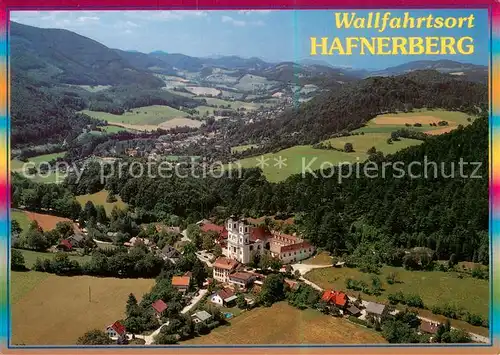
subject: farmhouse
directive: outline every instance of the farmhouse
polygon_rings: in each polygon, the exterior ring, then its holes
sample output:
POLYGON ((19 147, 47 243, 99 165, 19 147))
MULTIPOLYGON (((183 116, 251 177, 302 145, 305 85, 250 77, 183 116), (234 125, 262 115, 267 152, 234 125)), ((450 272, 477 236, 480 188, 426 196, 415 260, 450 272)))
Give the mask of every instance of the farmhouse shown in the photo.
POLYGON ((229 275, 236 269, 239 264, 236 260, 229 259, 225 257, 219 257, 213 265, 213 278, 218 281, 226 283, 229 282, 229 275))
POLYGON ((436 334, 440 325, 440 323, 436 322, 431 322, 422 320, 420 326, 419 325, 419 330, 424 333, 431 334, 436 334))
POLYGON ((185 292, 189 290, 191 278, 190 276, 173 276, 172 279, 172 286, 181 292, 185 292))
POLYGON ((321 300, 322 300, 339 308, 345 308, 348 303, 348 296, 344 293, 339 291, 327 290, 322 294, 321 300))
POLYGON ((160 254, 161 257, 165 260, 169 260, 173 262, 175 262, 181 256, 180 252, 173 247, 169 245, 166 245, 162 250, 160 254))
POLYGON ((162 317, 165 311, 168 307, 166 303, 162 300, 161 299, 156 301, 151 305, 154 311, 156 316, 158 319, 162 317))
POLYGON ((79 233, 74 233, 73 235, 68 238, 68 241, 73 245, 71 246, 76 247, 80 246, 84 239, 84 235, 79 233))
POLYGON ((57 247, 58 250, 63 251, 70 251, 74 248, 73 247, 71 243, 68 239, 65 239, 61 240, 57 247))
POLYGON ((251 285, 256 278, 256 275, 246 272, 237 272, 229 275, 229 283, 233 284, 239 287, 244 289, 251 285))
POLYGON ((372 316, 379 321, 381 321, 381 318, 386 315, 388 311, 388 307, 386 305, 373 302, 367 302, 366 307, 366 311, 367 315, 371 315, 372 316))
POLYGON ((236 300, 236 296, 234 292, 234 291, 228 288, 223 288, 225 289, 220 290, 212 295, 211 298, 211 302, 220 306, 224 306, 228 305, 236 300))
POLYGON ((116 340, 119 342, 125 340, 126 338, 126 330, 124 326, 118 321, 117 321, 110 325, 106 328, 106 333, 111 339, 116 340))

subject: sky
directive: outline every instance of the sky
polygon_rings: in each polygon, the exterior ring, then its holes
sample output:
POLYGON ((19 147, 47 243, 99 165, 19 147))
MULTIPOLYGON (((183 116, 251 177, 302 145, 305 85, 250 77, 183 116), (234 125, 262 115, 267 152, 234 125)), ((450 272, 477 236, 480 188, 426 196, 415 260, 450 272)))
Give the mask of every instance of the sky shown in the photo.
MULTIPOLYGON (((135 50, 146 53, 159 50, 171 53, 180 53, 192 56, 202 57, 224 55, 235 55, 243 57, 256 57, 273 62, 310 59, 326 62, 334 66, 371 69, 380 69, 416 60, 427 60, 448 59, 477 64, 488 65, 489 35, 487 10, 410 10, 410 15, 415 17, 426 16, 432 13, 435 16, 475 16, 475 28, 453 29, 389 29, 380 34, 372 29, 336 29, 333 10, 301 10, 205 11, 192 10, 184 11, 21 11, 11 12, 11 20, 28 25, 45 28, 60 28, 72 31, 95 40, 109 47, 125 50, 135 50), (455 37, 470 36, 474 38, 475 50, 473 55, 422 56, 376 56, 364 55, 342 56, 310 56, 310 36, 317 37, 342 38, 350 36, 362 37, 385 36, 450 36, 455 37)), ((383 10, 382 13, 388 11, 395 16, 403 16, 405 11, 383 10)), ((359 16, 365 16, 369 11, 353 10, 359 16)))

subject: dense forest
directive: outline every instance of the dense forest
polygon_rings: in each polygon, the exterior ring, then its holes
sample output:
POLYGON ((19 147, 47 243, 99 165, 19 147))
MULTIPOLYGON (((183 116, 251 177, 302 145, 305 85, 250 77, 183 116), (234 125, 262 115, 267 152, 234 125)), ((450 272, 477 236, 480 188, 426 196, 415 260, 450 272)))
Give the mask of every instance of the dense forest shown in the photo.
MULTIPOLYGON (((214 217, 221 221, 232 214, 256 217, 283 212, 296 214, 299 226, 308 239, 316 245, 338 254, 372 253, 374 248, 384 255, 390 250, 400 256, 399 248, 427 247, 433 250, 438 258, 448 258, 453 254, 460 260, 488 261, 488 119, 484 114, 471 125, 440 136, 429 137, 422 145, 408 148, 391 156, 384 157, 375 152, 366 164, 386 165, 385 175, 378 174, 376 178, 365 176, 344 178, 339 184, 339 169, 319 174, 294 175, 279 184, 267 182, 260 169, 245 169, 241 177, 205 178, 165 178, 131 177, 127 166, 119 175, 117 166, 114 175, 103 184, 99 178, 100 165, 89 164, 78 183, 74 175, 68 178, 66 187, 73 194, 82 194, 107 189, 120 197, 131 206, 156 218, 175 215, 194 222, 204 217, 214 217), (428 167, 428 178, 412 178, 407 175, 401 178, 392 178, 399 173, 390 163, 402 162, 405 167, 414 162, 436 162, 437 170, 428 167), (459 160, 482 164, 476 172, 476 165, 464 165, 462 173, 470 177, 459 176, 459 160), (451 168, 455 168, 455 178, 448 178, 451 168)), ((412 174, 422 173, 423 166, 414 166, 412 174)), ((23 192, 14 181, 15 192, 23 197, 23 192)), ((22 197, 19 203, 25 203, 22 197)))
POLYGON ((267 142, 262 149, 269 151, 301 144, 312 144, 328 138, 334 133, 349 131, 361 127, 369 120, 382 113, 405 112, 420 108, 436 108, 466 112, 475 114, 487 109, 487 85, 456 79, 449 75, 430 70, 413 72, 404 75, 389 77, 372 77, 345 85, 339 90, 332 90, 319 95, 308 102, 289 110, 277 118, 260 120, 244 126, 244 129, 238 125, 229 126, 227 134, 234 140, 234 145, 246 143, 256 143, 267 142))

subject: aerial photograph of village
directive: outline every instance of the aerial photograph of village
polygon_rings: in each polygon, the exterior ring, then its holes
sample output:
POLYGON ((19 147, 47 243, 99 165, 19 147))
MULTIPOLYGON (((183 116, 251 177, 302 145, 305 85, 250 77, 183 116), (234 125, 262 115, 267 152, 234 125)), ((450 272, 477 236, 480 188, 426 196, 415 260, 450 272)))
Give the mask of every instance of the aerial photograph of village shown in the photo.
MULTIPOLYGON (((488 73, 489 43, 486 10, 463 10, 410 10, 409 15, 476 19, 473 28, 433 29, 386 29, 383 36, 468 36, 473 39, 474 52, 431 55, 361 55, 359 49, 351 55, 312 55, 318 47, 311 37, 380 36, 374 29, 335 29, 334 10, 170 11, 11 11, 9 34, 11 159, 10 338, 11 346, 46 345, 156 346, 331 344, 490 344, 490 260, 488 220, 488 73)), ((393 10, 390 16, 403 16, 406 11, 393 10)), ((369 11, 354 11, 364 17, 369 11)))

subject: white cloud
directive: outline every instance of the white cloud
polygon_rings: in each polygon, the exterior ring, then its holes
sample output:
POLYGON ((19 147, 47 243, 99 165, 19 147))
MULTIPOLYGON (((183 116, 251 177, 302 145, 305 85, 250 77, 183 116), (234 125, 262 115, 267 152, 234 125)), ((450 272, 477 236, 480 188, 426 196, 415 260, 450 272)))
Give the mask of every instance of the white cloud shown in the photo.
POLYGON ((237 27, 254 26, 265 26, 264 22, 260 20, 256 21, 249 21, 237 20, 229 16, 222 16, 220 20, 224 23, 228 23, 232 25, 237 27))
POLYGON ((125 15, 131 18, 148 21, 154 20, 157 21, 164 21, 181 20, 187 17, 193 18, 200 17, 198 18, 205 17, 209 14, 205 11, 182 10, 174 10, 170 11, 133 11, 135 12, 127 11, 126 10, 125 15))
POLYGON ((269 13, 274 10, 241 10, 237 12, 240 14, 244 14, 248 15, 253 14, 269 14, 269 13))
POLYGON ((99 21, 100 18, 96 16, 81 16, 77 18, 77 21, 82 22, 88 22, 99 21))

